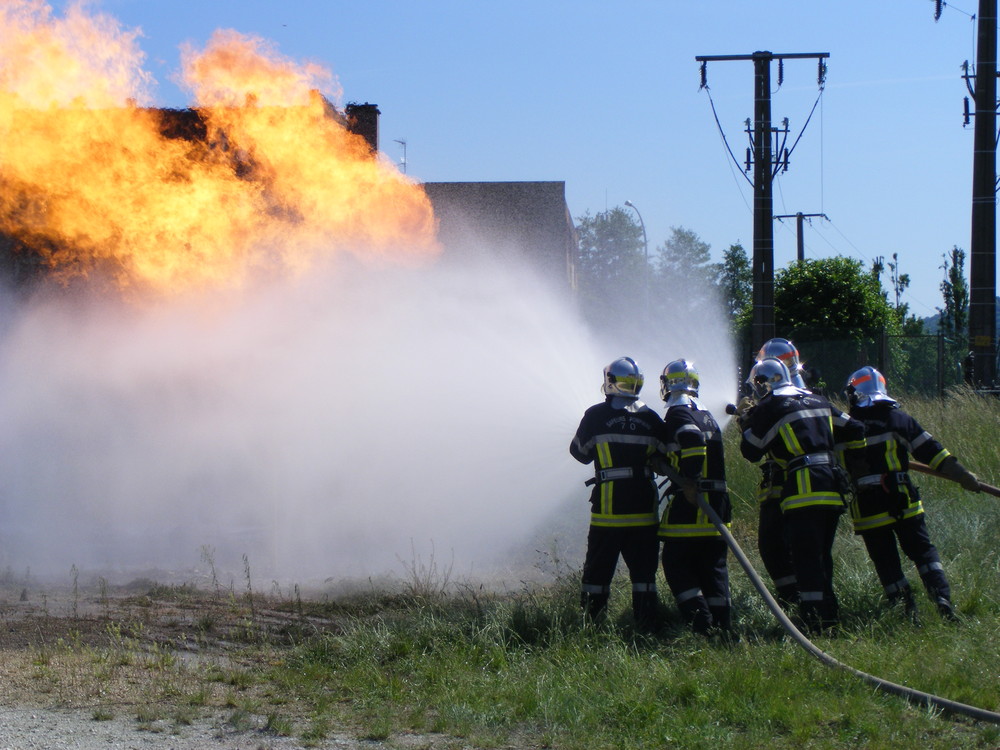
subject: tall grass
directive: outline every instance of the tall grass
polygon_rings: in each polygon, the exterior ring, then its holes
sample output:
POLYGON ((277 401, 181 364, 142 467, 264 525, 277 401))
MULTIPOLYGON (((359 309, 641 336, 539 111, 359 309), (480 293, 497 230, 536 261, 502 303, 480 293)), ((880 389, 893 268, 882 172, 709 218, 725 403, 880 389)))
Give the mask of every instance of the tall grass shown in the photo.
MULTIPOLYGON (((712 643, 686 632, 669 601, 662 602, 664 629, 651 637, 632 630, 626 581, 617 578, 611 617, 597 627, 583 623, 577 610, 579 577, 571 570, 550 585, 500 596, 457 587, 449 593, 424 585, 434 595, 387 598, 382 607, 365 606, 347 617, 340 632, 320 634, 299 645, 273 675, 322 716, 350 717, 369 737, 382 738, 396 732, 440 732, 463 738, 462 746, 588 748, 999 747, 1000 726, 949 716, 873 690, 852 675, 824 666, 785 637, 736 563, 731 564, 735 614, 742 639, 736 644, 712 643)), ((819 639, 818 645, 843 662, 898 683, 994 711, 1000 710, 1000 571, 996 546, 1000 524, 1000 499, 967 493, 942 479, 919 477, 931 530, 952 584, 961 624, 945 623, 922 597, 919 627, 882 603, 881 590, 862 545, 843 522, 836 542, 836 581, 845 626, 838 637, 819 639)), ((999 470, 1000 401, 957 390, 945 401, 913 399, 904 406, 985 482, 995 483, 999 470)), ((728 473, 735 504, 734 534, 756 564, 756 469, 740 458, 735 425, 726 431, 728 473)), ((919 590, 919 579, 907 562, 908 573, 919 590)))
MULTIPOLYGON (((660 574, 662 629, 651 635, 637 632, 632 624, 627 577, 616 578, 608 619, 596 625, 583 622, 579 610, 579 561, 544 561, 551 576, 545 583, 524 583, 499 592, 453 579, 451 565, 416 558, 403 566, 408 577, 396 588, 376 584, 324 600, 304 599, 296 586, 292 602, 276 602, 253 590, 249 561, 245 557, 246 597, 230 596, 238 627, 221 631, 223 612, 191 618, 197 644, 222 636, 229 650, 218 664, 174 658, 168 648, 142 646, 138 632, 110 629, 110 644, 91 664, 92 676, 69 657, 81 651, 71 638, 35 653, 32 668, 60 701, 75 684, 94 707, 94 718, 112 716, 122 707, 98 697, 124 679, 129 694, 158 709, 137 719, 152 724, 170 719, 165 701, 176 701, 175 724, 212 705, 229 709, 233 726, 243 726, 255 715, 271 734, 292 735, 308 746, 347 729, 362 739, 395 741, 399 735, 426 735, 405 741, 415 747, 608 749, 615 748, 1000 748, 1000 726, 948 715, 879 692, 849 673, 829 668, 797 646, 776 623, 740 567, 730 564, 738 642, 719 643, 694 636, 682 624, 660 574), (292 614, 279 630, 268 630, 275 609, 292 614)), ((961 623, 944 623, 926 597, 919 597, 920 627, 887 606, 863 546, 842 521, 835 547, 835 584, 841 603, 843 627, 838 637, 818 638, 817 645, 845 664, 918 690, 1000 712, 1000 498, 968 493, 943 479, 914 475, 922 490, 930 530, 950 579, 961 623)), ((995 485, 999 474, 1000 401, 957 390, 944 401, 908 399, 904 406, 983 480, 995 485)), ((740 457, 735 424, 725 430, 728 476, 734 500, 734 535, 757 569, 755 487, 760 472, 740 457)), ((153 587, 148 597, 175 598, 194 607, 194 591, 153 587)), ((214 605, 224 606, 213 571, 214 605)), ((919 591, 919 579, 907 562, 904 568, 919 591)))

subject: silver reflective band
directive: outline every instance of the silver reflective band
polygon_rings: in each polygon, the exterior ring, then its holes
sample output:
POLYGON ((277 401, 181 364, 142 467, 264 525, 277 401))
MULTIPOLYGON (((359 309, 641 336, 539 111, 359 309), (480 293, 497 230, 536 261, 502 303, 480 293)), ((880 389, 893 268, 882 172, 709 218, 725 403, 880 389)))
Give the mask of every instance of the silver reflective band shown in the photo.
POLYGON ((828 465, 835 463, 836 461, 834 454, 827 452, 818 452, 796 457, 789 461, 786 468, 786 472, 794 472, 811 466, 828 465))
POLYGON ((727 492, 728 490, 726 482, 718 480, 698 480, 697 484, 697 488, 699 491, 710 492, 727 492))
POLYGON ((634 473, 632 467, 626 467, 622 468, 614 468, 601 470, 597 471, 597 478, 601 481, 606 481, 622 479, 628 479, 633 477, 634 473))
POLYGON ((908 580, 904 578, 896 582, 885 586, 884 587, 884 591, 888 594, 893 594, 910 588, 908 580))
POLYGON ((858 487, 869 486, 880 486, 882 482, 882 475, 867 475, 857 479, 855 483, 858 487))
POLYGON ((675 597, 676 602, 680 604, 691 599, 704 596, 700 588, 693 588, 679 593, 675 597))
POLYGON ((859 487, 881 485, 883 484, 883 479, 892 479, 896 485, 909 484, 909 476, 907 472, 891 472, 881 475, 867 475, 856 480, 855 484, 859 487))

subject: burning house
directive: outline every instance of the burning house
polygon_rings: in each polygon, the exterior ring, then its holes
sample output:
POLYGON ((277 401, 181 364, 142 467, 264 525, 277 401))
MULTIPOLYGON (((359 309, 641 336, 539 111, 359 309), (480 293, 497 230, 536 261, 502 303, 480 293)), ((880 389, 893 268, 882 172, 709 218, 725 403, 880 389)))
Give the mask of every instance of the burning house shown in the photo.
POLYGON ((67 282, 80 278, 110 279, 120 288, 161 291, 218 284, 237 284, 256 275, 300 271, 318 259, 342 252, 374 257, 419 257, 439 254, 431 205, 423 191, 373 155, 377 142, 377 108, 371 104, 349 105, 341 113, 315 90, 300 104, 276 106, 250 100, 239 106, 222 105, 176 110, 130 107, 86 108, 69 106, 40 109, 15 106, 4 110, 9 136, 0 168, 0 270, 18 285, 45 273, 67 282))
POLYGON ((177 109, 150 108, 14 110, 10 125, 20 133, 21 146, 8 154, 0 168, 0 275, 18 287, 51 273, 65 281, 96 276, 116 278, 120 286, 176 286, 180 275, 205 282, 269 265, 298 265, 321 245, 340 247, 360 244, 396 254, 409 245, 419 253, 437 253, 439 244, 448 258, 485 248, 527 261, 558 286, 573 288, 576 238, 561 182, 456 182, 413 185, 377 159, 379 111, 375 104, 349 104, 341 111, 315 90, 306 103, 291 107, 261 106, 251 98, 244 106, 177 109))

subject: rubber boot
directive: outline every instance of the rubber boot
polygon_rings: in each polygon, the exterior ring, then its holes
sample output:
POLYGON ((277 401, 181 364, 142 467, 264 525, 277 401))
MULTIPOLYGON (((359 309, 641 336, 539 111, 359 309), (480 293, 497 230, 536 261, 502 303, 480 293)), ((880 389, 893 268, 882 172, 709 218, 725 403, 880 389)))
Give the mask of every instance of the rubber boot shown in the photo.
POLYGON ((684 619, 690 626, 692 631, 700 635, 710 635, 712 630, 713 621, 711 613, 704 598, 699 596, 689 599, 677 605, 684 619))
POLYGON ((799 606, 799 614, 804 630, 811 635, 822 635, 824 627, 824 617, 822 601, 800 601, 799 606))
POLYGON ((956 613, 953 605, 950 599, 944 596, 936 596, 934 601, 940 615, 945 619, 951 622, 958 622, 959 618, 956 613))
POLYGON ((915 625, 919 624, 917 609, 912 588, 908 585, 901 586, 895 591, 887 595, 890 606, 902 606, 905 616, 915 625))
POLYGON ((731 610, 729 605, 714 606, 710 605, 709 608, 711 614, 713 626, 721 635, 726 636, 726 635, 733 636, 731 610))
POLYGON ((799 591, 796 583, 776 587, 776 594, 775 598, 784 611, 793 611, 799 602, 799 591))
POLYGON ((609 594, 600 593, 602 594, 583 592, 581 595, 581 608, 586 619, 593 621, 598 619, 603 615, 606 610, 609 599, 609 594))
POLYGON ((657 592, 655 591, 635 592, 632 593, 632 604, 633 614, 637 629, 644 632, 653 632, 656 628, 656 614, 658 606, 658 599, 657 592))

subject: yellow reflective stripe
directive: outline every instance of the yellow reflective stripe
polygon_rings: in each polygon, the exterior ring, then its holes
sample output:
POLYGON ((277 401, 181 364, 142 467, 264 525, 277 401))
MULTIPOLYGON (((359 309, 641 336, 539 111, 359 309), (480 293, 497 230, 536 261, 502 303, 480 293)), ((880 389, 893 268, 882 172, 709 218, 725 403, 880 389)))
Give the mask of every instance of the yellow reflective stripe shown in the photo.
MULTIPOLYGON (((610 513, 613 494, 613 482, 602 482, 599 484, 600 490, 600 512, 604 514, 610 513)), ((612 461, 610 445, 608 442, 600 442, 596 447, 598 468, 603 469, 612 468, 612 461)))
POLYGON ((707 456, 707 446, 696 446, 691 448, 683 449, 680 454, 682 459, 701 456, 707 456))
POLYGON ((795 472, 796 482, 798 493, 800 495, 808 495, 812 493, 811 480, 811 475, 807 467, 803 467, 795 472))
MULTIPOLYGON (((681 538, 722 536, 721 534, 714 526, 707 528, 703 526, 695 525, 671 525, 667 526, 661 526, 658 532, 658 536, 672 538, 681 538)), ((726 524, 726 528, 731 528, 731 524, 726 524)))
POLYGON ((603 482, 599 484, 601 489, 600 506, 600 512, 603 514, 610 514, 612 508, 613 490, 614 482, 603 482))
POLYGON ((654 526, 658 524, 658 520, 655 513, 634 514, 624 515, 617 515, 592 513, 591 516, 591 525, 605 527, 621 527, 654 526))
POLYGON ((814 492, 810 493, 804 493, 790 496, 782 500, 781 505, 782 510, 786 510, 813 505, 826 505, 839 506, 843 504, 843 500, 839 494, 828 492, 814 492))
POLYGON ((942 449, 927 465, 932 469, 936 469, 940 464, 943 461, 951 455, 947 449, 942 449))
POLYGON ((886 512, 871 516, 853 519, 853 530, 857 533, 893 524, 897 520, 886 512))
POLYGON ((885 462, 889 471, 902 471, 902 466, 897 451, 898 444, 895 439, 891 438, 885 442, 885 462))
POLYGON ((608 442, 602 442, 597 444, 596 448, 598 467, 602 469, 611 468, 612 464, 610 445, 608 442))
POLYGON ((790 423, 784 423, 779 429, 779 434, 788 452, 795 456, 800 456, 805 453, 800 444, 790 423))

